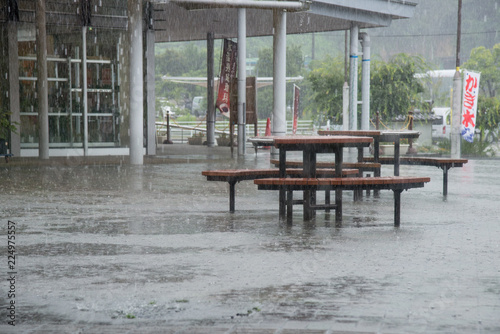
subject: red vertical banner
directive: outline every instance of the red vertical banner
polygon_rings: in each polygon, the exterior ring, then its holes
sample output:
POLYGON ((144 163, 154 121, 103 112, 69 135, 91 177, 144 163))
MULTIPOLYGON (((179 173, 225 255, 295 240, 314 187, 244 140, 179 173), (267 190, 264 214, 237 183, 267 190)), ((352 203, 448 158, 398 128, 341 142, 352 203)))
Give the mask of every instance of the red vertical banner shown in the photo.
POLYGON ((231 41, 227 39, 224 40, 223 54, 221 64, 221 68, 219 86, 218 94, 216 102, 216 108, 218 108, 221 113, 228 117, 229 117, 230 107, 230 91, 231 83, 236 77, 237 51, 237 43, 231 41))
POLYGON ((293 121, 292 132, 295 136, 297 129, 298 117, 298 113, 300 97, 300 89, 298 86, 294 85, 294 94, 293 113, 293 121))

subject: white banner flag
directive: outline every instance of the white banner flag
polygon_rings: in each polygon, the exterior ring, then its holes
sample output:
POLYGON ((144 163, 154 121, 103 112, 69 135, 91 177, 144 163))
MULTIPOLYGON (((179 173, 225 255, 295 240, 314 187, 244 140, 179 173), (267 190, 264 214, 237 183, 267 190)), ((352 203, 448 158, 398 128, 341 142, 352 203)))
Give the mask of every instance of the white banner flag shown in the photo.
POLYGON ((466 71, 464 76, 465 82, 463 89, 462 110, 462 115, 461 134, 464 139, 472 143, 474 138, 474 134, 476 123, 477 105, 479 90, 480 73, 466 71))

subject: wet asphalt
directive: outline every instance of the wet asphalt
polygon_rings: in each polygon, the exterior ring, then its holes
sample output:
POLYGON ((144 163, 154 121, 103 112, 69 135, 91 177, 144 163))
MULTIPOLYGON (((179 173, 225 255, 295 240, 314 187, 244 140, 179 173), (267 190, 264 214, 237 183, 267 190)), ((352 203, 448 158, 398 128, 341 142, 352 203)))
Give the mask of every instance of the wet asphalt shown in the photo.
MULTIPOLYGON (((245 157, 232 157, 229 148, 175 145, 159 145, 157 156, 146 158, 144 166, 129 166, 127 157, 53 158, 48 161, 24 158, 0 163, 0 238, 2 282, 0 286, 0 333, 374 333, 500 333, 500 159, 472 159, 462 168, 450 169, 447 199, 442 195, 442 171, 434 166, 401 166, 401 175, 432 177, 426 187, 402 192, 401 228, 393 227, 393 192, 384 191, 377 197, 371 194, 358 202, 352 202, 352 192, 344 192, 344 219, 341 227, 335 227, 333 214, 318 213, 312 222, 303 222, 301 208, 294 209, 293 225, 280 224, 278 217, 278 193, 271 191, 259 191, 250 180, 237 184, 236 213, 228 213, 228 184, 221 182, 208 182, 201 174, 202 170, 228 168, 269 168, 270 152, 262 149, 256 155, 249 146, 245 157), (15 239, 9 253, 8 238, 15 230, 15 239), (15 255, 15 264, 9 263, 9 255, 15 255), (9 324, 14 314, 15 326, 9 324)), ((391 175, 392 166, 383 166, 382 175, 391 175)), ((354 154, 345 153, 346 160, 354 160, 354 154)))

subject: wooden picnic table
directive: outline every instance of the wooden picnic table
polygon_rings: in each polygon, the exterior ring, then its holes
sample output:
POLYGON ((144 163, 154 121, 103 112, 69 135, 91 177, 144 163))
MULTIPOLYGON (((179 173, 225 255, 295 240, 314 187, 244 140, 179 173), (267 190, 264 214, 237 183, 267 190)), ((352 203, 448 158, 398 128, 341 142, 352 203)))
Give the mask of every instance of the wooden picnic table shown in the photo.
MULTIPOLYGON (((400 143, 401 139, 417 139, 421 133, 417 131, 406 131, 384 130, 367 130, 327 131, 322 130, 317 133, 324 136, 359 136, 372 137, 374 146, 374 162, 378 163, 380 156, 380 142, 394 142, 394 176, 399 176, 400 162, 400 143)), ((358 154, 358 162, 360 162, 363 157, 358 154)), ((374 176, 381 176, 377 174, 374 176)))
MULTIPOLYGON (((265 145, 273 146, 279 149, 279 162, 280 178, 286 178, 286 156, 288 151, 303 151, 303 178, 312 178, 316 177, 316 158, 317 154, 328 153, 335 155, 335 172, 337 177, 342 177, 343 147, 353 147, 360 148, 367 147, 373 142, 373 138, 360 136, 278 136, 274 137, 266 137, 250 138, 249 142, 265 145)), ((315 190, 304 190, 304 220, 308 220, 312 218, 314 214, 314 210, 311 205, 315 205, 315 190)), ((337 190, 335 195, 336 219, 341 221, 342 203, 342 190, 337 190)), ((279 213, 281 218, 285 217, 286 205, 286 193, 284 189, 280 189, 279 208, 279 213)))

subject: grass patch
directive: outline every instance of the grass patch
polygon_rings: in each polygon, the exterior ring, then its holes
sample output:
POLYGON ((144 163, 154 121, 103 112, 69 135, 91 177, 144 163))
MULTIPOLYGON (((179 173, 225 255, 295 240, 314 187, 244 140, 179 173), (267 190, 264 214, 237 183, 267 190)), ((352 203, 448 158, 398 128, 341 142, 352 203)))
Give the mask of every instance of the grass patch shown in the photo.
POLYGON ((185 114, 187 115, 182 115, 176 118, 176 121, 180 122, 189 121, 197 121, 197 117, 191 114, 185 114))
MULTIPOLYGON (((485 141, 480 141, 476 138, 473 143, 461 139, 461 154, 465 156, 485 157, 490 156, 495 156, 494 152, 489 146, 491 144, 485 141)), ((438 152, 445 154, 449 154, 451 151, 451 140, 446 139, 439 142, 437 146, 438 148, 438 152)))

